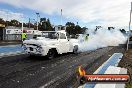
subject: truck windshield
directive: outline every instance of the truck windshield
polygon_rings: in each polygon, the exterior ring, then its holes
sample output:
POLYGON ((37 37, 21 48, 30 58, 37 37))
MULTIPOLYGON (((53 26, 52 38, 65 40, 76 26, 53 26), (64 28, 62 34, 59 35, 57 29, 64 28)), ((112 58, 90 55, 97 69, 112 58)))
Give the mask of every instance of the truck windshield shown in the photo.
POLYGON ((43 32, 42 35, 42 37, 53 39, 57 39, 59 35, 57 32, 43 32))

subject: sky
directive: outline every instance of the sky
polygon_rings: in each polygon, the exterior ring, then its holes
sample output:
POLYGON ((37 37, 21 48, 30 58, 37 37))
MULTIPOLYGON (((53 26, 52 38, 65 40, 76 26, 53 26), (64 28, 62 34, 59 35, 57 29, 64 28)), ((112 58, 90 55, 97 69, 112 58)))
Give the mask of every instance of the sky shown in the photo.
MULTIPOLYGON (((108 26, 120 27, 124 27, 129 25, 130 15, 131 4, 131 0, 0 0, 0 18, 2 18, 5 20, 7 20, 16 19, 20 21, 24 20, 27 23, 29 18, 34 19, 37 19, 36 12, 40 13, 40 17, 44 17, 49 18, 52 24, 56 25, 60 25, 61 23, 60 18, 61 10, 62 8, 62 15, 63 13, 62 19, 62 23, 64 26, 66 22, 71 21, 69 22, 73 22, 76 24, 78 21, 79 25, 89 27, 91 28, 99 25, 107 27, 108 26)), ((33 20, 31 21, 34 22, 33 20)))

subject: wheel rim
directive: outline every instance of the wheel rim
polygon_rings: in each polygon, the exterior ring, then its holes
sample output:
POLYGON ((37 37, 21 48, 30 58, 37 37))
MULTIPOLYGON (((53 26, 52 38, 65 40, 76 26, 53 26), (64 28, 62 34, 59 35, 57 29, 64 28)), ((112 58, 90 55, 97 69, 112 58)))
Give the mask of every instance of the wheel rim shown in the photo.
POLYGON ((78 49, 78 47, 76 45, 74 48, 74 53, 77 53, 78 49))
POLYGON ((49 58, 53 58, 54 56, 54 52, 52 51, 50 51, 48 55, 49 58))

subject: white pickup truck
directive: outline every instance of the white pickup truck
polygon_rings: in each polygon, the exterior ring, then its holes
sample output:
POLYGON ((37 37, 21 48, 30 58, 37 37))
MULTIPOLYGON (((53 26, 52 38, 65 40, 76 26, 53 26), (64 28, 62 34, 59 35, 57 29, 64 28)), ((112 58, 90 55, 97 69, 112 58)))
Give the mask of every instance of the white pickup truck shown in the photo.
POLYGON ((46 31, 48 32, 43 32, 41 37, 36 37, 38 38, 23 41, 23 48, 26 53, 31 55, 35 55, 46 56, 50 59, 54 58, 56 54, 61 54, 69 52, 78 53, 78 40, 76 39, 70 39, 68 35, 65 31, 46 31))

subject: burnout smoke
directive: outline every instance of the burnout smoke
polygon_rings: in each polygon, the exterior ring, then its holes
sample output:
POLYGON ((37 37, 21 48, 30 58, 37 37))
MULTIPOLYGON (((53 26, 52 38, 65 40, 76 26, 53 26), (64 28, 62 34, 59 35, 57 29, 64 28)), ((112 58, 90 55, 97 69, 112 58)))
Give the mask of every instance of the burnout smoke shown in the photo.
POLYGON ((116 30, 109 30, 101 29, 97 31, 95 32, 97 33, 92 32, 87 30, 86 33, 86 34, 88 33, 90 34, 88 40, 89 41, 84 41, 84 39, 83 35, 79 37, 79 51, 82 52, 86 51, 93 50, 104 47, 113 46, 118 46, 120 44, 124 44, 126 42, 127 38, 125 35, 118 30, 114 29, 116 30))

